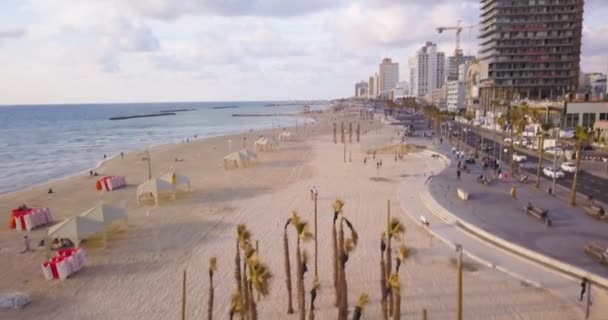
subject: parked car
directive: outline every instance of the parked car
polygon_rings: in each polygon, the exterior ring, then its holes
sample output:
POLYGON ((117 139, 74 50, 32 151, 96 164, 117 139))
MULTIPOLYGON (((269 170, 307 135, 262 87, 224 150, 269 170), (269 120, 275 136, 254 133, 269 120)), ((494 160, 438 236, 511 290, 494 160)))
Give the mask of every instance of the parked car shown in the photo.
POLYGON ((505 144, 506 143, 511 143, 512 141, 512 139, 508 137, 503 140, 505 144))
POLYGON ((546 167, 543 169, 543 173, 547 176, 551 178, 564 178, 565 176, 564 172, 560 170, 553 167, 546 167))
POLYGON ((561 168, 563 171, 570 172, 572 173, 576 171, 576 167, 575 163, 568 161, 569 162, 564 162, 561 164, 561 168))
POLYGON ((465 161, 466 164, 475 164, 476 162, 474 158, 467 158, 465 161))
POLYGON ((555 154, 559 156, 562 155, 563 155, 564 151, 561 147, 552 147, 545 149, 545 153, 551 154, 555 154))
POLYGON ((513 156, 513 160, 517 162, 523 162, 527 161, 527 157, 524 155, 516 153, 514 153, 513 156))

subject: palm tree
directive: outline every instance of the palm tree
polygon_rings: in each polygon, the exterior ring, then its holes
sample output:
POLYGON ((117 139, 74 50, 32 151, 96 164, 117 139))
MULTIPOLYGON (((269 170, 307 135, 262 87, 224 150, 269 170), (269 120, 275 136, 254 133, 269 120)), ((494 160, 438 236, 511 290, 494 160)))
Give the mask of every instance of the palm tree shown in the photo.
POLYGON ((249 241, 245 242, 243 250, 244 252, 243 272, 242 281, 242 285, 244 290, 243 301, 244 307, 247 311, 252 309, 251 303, 255 300, 252 293, 251 283, 248 277, 248 267, 250 263, 250 258, 257 254, 256 253, 255 250, 249 241))
POLYGON ((299 219, 297 212, 293 211, 291 217, 287 221, 284 227, 283 237, 284 253, 285 265, 286 279, 286 283, 288 294, 288 302, 287 313, 290 314, 294 313, 292 302, 292 284, 290 263, 289 250, 289 245, 288 241, 287 230, 288 226, 292 223, 296 224, 299 219))
POLYGON ((544 136, 549 129, 551 128, 551 124, 545 122, 540 125, 541 131, 539 137, 539 159, 537 171, 536 189, 540 188, 540 179, 542 168, 542 164, 544 153, 544 136))
POLYGON ((409 251, 405 245, 404 244, 400 244, 398 248, 398 255, 396 259, 396 273, 398 274, 401 265, 402 265, 409 255, 409 251))
MULTIPOLYGON (((258 255, 254 253, 247 260, 249 267, 249 277, 248 281, 249 283, 248 287, 251 292, 254 288, 262 297, 266 297, 269 293, 269 283, 272 276, 270 270, 266 264, 260 261, 258 255)), ((254 298, 249 301, 249 311, 251 320, 257 320, 257 306, 254 298)))
POLYGON ((212 320, 213 318, 214 293, 213 276, 215 271, 217 271, 217 259, 216 257, 212 257, 209 261, 209 277, 210 283, 209 287, 208 308, 208 320, 212 320))
MULTIPOLYGON (((391 218, 388 224, 387 237, 388 241, 387 242, 386 265, 386 277, 388 280, 392 271, 392 249, 391 240, 393 239, 400 240, 402 234, 405 230, 405 228, 401 222, 396 218, 391 218)), ((393 316, 393 296, 391 291, 388 296, 389 300, 389 315, 393 316)), ((390 214, 388 217, 390 218, 390 214)))
POLYGON ((300 317, 298 318, 301 320, 305 320, 306 311, 305 304, 305 295, 304 280, 304 276, 307 270, 307 255, 302 252, 301 248, 300 243, 307 241, 312 238, 312 234, 308 230, 308 223, 304 221, 298 221, 295 226, 297 233, 296 251, 297 257, 297 271, 298 277, 297 281, 298 299, 298 305, 300 317))
POLYGON ((244 311, 242 299, 242 297, 238 292, 233 294, 231 297, 230 309, 229 314, 229 320, 233 320, 235 314, 239 314, 242 318, 244 311))
POLYGON ((575 135, 576 144, 575 145, 575 151, 576 157, 575 168, 570 198, 570 205, 575 207, 576 203, 576 195, 578 174, 580 166, 581 156, 581 152, 583 144, 589 142, 591 136, 586 128, 577 126, 576 128, 575 135))
POLYGON ((392 273, 389 278, 389 283, 393 296, 394 294, 395 300, 395 309, 393 315, 393 320, 400 320, 401 306, 400 282, 400 281, 397 273, 392 273))
MULTIPOLYGON (((245 288, 243 288, 241 266, 240 251, 250 239, 251 235, 247 228, 244 224, 238 224, 237 227, 236 250, 235 261, 235 279, 237 283, 237 291, 242 301, 245 294, 245 288)), ((241 312, 241 318, 243 315, 241 312)))
POLYGON ((340 221, 339 236, 339 244, 340 266, 338 275, 339 281, 339 289, 338 293, 339 299, 339 309, 338 320, 346 320, 348 313, 348 289, 346 277, 345 268, 347 262, 350 254, 357 244, 358 240, 358 235, 351 222, 343 216, 340 221), (351 237, 347 239, 344 238, 344 230, 343 226, 345 222, 348 228, 349 228, 351 237))
POLYGON ((385 255, 386 247, 386 234, 387 233, 383 232, 381 238, 381 246, 380 244, 381 254, 380 267, 381 275, 380 279, 381 297, 381 305, 383 320, 388 320, 387 296, 389 291, 388 287, 386 269, 385 255))
POLYGON ((333 213, 334 213, 332 226, 333 258, 333 280, 335 296, 335 306, 339 305, 338 289, 339 285, 338 280, 338 270, 339 266, 338 259, 338 243, 336 226, 336 222, 339 216, 342 212, 342 209, 344 205, 344 202, 338 199, 333 202, 333 213))
POLYGON ((314 280, 312 288, 310 292, 310 302, 309 320, 314 320, 315 318, 315 312, 314 314, 315 306, 315 302, 317 295, 317 291, 319 290, 320 284, 318 280, 314 280))
POLYGON ((363 310, 368 301, 368 296, 366 293, 362 293, 359 297, 358 301, 353 314, 353 320, 360 320, 363 312, 363 310))

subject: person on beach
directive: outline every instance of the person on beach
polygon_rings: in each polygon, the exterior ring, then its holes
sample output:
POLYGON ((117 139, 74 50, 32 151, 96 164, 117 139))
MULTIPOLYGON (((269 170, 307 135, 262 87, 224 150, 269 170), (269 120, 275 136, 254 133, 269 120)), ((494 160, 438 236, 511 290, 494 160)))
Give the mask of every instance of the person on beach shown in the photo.
POLYGON ((581 289, 579 301, 582 301, 584 296, 585 295, 588 281, 584 276, 580 285, 581 285, 581 289))
POLYGON ((49 194, 53 194, 54 192, 52 188, 49 188, 48 193, 49 194))
POLYGON ((511 187, 510 193, 514 201, 515 199, 516 201, 517 193, 517 189, 514 185, 513 187, 511 187))
POLYGON ((104 159, 107 159, 107 155, 105 153, 104 155, 104 159))
POLYGON ((457 180, 460 180, 461 176, 461 172, 459 168, 457 171, 457 180))
POLYGON ((24 235, 23 245, 24 243, 24 248, 20 253, 22 254, 30 251, 30 241, 27 235, 25 237, 24 235))
POLYGON ((121 159, 124 159, 124 152, 121 152, 121 159))

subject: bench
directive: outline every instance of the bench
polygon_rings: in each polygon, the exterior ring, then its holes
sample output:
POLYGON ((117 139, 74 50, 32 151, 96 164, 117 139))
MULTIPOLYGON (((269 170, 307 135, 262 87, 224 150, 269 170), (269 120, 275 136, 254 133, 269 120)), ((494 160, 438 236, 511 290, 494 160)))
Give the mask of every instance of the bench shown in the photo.
POLYGON ((606 254, 606 248, 604 248, 598 244, 593 242, 590 242, 585 246, 584 251, 588 254, 596 258, 601 262, 606 263, 608 264, 608 260, 606 254))
POLYGON ((547 210, 543 210, 539 208, 534 206, 530 203, 528 203, 528 205, 524 207, 524 212, 525 210, 526 214, 531 215, 539 220, 543 221, 548 228, 552 225, 552 222, 548 215, 548 211, 547 210))
POLYGON ((457 188, 457 193, 459 198, 463 200, 468 200, 469 198, 469 193, 464 190, 461 188, 457 188))
POLYGON ((605 211, 603 207, 592 203, 585 206, 584 207, 588 215, 592 216, 592 217, 600 220, 604 220, 608 221, 608 217, 605 213, 605 211))

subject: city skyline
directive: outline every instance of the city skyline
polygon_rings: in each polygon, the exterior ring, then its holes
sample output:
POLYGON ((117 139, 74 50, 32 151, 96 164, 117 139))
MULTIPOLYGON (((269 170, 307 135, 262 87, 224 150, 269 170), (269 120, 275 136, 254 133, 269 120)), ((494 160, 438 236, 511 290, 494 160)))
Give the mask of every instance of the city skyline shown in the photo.
MULTIPOLYGON (((464 25, 478 24, 479 1, 396 1, 392 0, 332 1, 319 0, 295 3, 282 3, 266 0, 223 3, 212 1, 129 0, 103 2, 87 0, 76 3, 66 0, 7 0, 0 5, 0 58, 3 62, 4 74, 0 104, 183 101, 322 99, 352 96, 353 82, 366 79, 377 70, 378 61, 387 56, 400 64, 400 75, 409 74, 407 59, 426 41, 436 42, 439 50, 451 55, 454 48, 454 33, 437 34, 435 27, 455 24, 460 18, 464 25)), ((608 27, 601 19, 608 11, 608 3, 597 0, 587 0, 585 7, 582 59, 582 72, 608 72, 608 59, 604 37, 608 27)), ((464 54, 477 54, 477 29, 462 32, 462 46, 464 54)))

